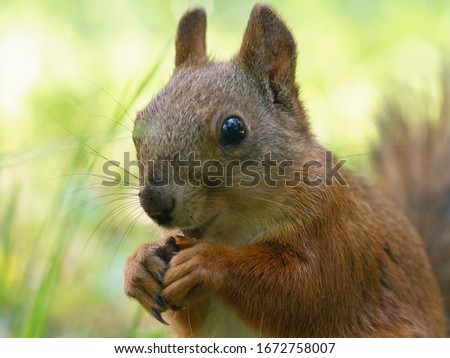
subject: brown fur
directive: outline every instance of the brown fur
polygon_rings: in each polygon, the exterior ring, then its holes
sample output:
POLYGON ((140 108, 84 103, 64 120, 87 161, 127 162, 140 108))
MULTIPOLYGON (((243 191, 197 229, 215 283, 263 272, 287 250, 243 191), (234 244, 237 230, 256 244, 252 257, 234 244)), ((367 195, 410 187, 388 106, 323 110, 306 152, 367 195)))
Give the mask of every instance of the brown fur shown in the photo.
MULTIPOLYGON (((429 108, 430 104, 418 97, 402 95, 413 102, 414 106, 407 105, 400 100, 390 101, 380 119, 380 133, 381 141, 374 157, 375 169, 381 189, 399 205, 414 224, 424 239, 433 268, 441 288, 448 318, 450 314, 450 152, 450 69, 446 68, 443 74, 440 108, 437 114, 437 118, 429 108), (417 116, 419 121, 415 126, 410 123, 417 116)), ((450 321, 447 317, 447 330, 450 330, 450 321)))
MULTIPOLYGON (((327 184, 325 168, 313 167, 308 172, 323 182, 315 186, 302 183, 294 187, 260 185, 251 189, 236 184, 237 172, 232 186, 212 189, 204 186, 158 187, 146 182, 142 189, 141 199, 147 211, 170 211, 170 220, 163 226, 185 232, 215 218, 195 246, 183 250, 173 257, 167 268, 158 257, 155 244, 145 244, 129 259, 126 269, 126 294, 136 298, 150 313, 154 307, 161 312, 169 307, 186 307, 181 312, 167 311, 174 332, 180 336, 232 336, 247 335, 247 329, 257 335, 277 337, 440 337, 445 335, 440 294, 419 235, 402 213, 379 192, 349 172, 340 171, 348 185, 343 185, 334 180, 327 184), (222 316, 222 328, 218 318, 217 304, 232 312, 222 316), (243 330, 226 330, 231 316, 236 327, 241 324, 243 330), (154 278, 157 272, 165 275, 161 284, 154 278), (162 307, 155 298, 159 294, 167 307, 162 307)), ((325 164, 325 151, 311 133, 295 80, 296 46, 289 30, 269 6, 255 5, 239 53, 231 62, 213 63, 206 60, 204 41, 206 18, 202 10, 189 11, 179 23, 177 38, 176 70, 170 82, 138 116, 135 126, 134 138, 139 159, 143 162, 141 176, 155 175, 145 161, 169 159, 175 151, 186 155, 194 150, 200 160, 215 159, 225 164, 233 159, 261 159, 269 150, 275 160, 292 159, 297 163, 312 160, 325 164), (218 124, 230 115, 238 116, 246 122, 247 136, 243 142, 228 149, 218 146, 218 124)))

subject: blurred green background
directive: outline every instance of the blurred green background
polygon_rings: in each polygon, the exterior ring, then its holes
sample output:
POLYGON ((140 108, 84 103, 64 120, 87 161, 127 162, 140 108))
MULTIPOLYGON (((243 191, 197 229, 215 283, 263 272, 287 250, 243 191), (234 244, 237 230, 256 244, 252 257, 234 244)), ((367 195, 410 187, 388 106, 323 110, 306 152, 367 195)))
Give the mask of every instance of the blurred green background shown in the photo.
MULTIPOLYGON (((107 158, 123 162, 123 152, 128 151, 134 155, 130 132, 135 114, 166 82, 173 70, 174 36, 177 21, 185 10, 197 4, 205 6, 208 14, 208 50, 216 60, 226 60, 237 52, 253 1, 120 0, 116 1, 50 1, 0 0, 0 337, 49 337, 164 336, 169 331, 148 317, 136 303, 126 298, 123 292, 123 269, 126 259, 140 243, 157 238, 157 231, 141 212, 133 188, 105 187, 101 185, 102 166, 107 158)), ((450 0, 334 0, 306 1, 271 1, 293 31, 299 47, 298 79, 315 132, 320 140, 339 155, 348 158, 350 166, 367 174, 368 151, 376 140, 374 120, 385 96, 400 95, 397 84, 427 93, 433 92, 442 65, 450 50, 450 0)))

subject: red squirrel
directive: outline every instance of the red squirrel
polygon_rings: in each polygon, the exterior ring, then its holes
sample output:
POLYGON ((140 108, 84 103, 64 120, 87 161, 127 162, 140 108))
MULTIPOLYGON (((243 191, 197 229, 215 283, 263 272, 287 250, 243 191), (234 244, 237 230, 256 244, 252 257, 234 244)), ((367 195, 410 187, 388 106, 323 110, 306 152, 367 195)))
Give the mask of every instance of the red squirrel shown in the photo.
POLYGON ((203 9, 189 10, 179 22, 176 38, 175 70, 169 82, 137 116, 133 136, 140 165, 140 202, 146 213, 172 236, 162 241, 145 243, 129 258, 125 270, 125 291, 161 322, 169 322, 175 335, 181 337, 442 337, 446 335, 442 299, 421 238, 403 213, 378 190, 339 165, 312 134, 295 78, 297 54, 296 44, 290 31, 271 7, 258 4, 253 7, 238 55, 227 62, 213 62, 207 57, 205 40, 206 16, 203 9), (188 168, 184 173, 176 169, 195 161, 210 164, 188 168), (284 179, 296 175, 295 185, 284 179), (267 172, 267 163, 274 163, 271 172, 267 172), (251 163, 245 169, 237 163, 251 163))

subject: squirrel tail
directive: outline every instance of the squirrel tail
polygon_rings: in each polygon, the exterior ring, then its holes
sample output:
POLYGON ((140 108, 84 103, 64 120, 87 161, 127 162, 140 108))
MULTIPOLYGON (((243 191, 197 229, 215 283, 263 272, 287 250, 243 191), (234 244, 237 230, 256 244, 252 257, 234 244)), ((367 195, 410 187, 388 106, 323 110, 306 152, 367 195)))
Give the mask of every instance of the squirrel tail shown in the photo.
POLYGON ((430 261, 440 286, 447 314, 447 329, 450 333, 450 173, 450 67, 442 74, 442 83, 438 93, 438 106, 431 106, 429 98, 412 96, 407 103, 408 97, 386 103, 385 109, 378 120, 380 140, 373 154, 373 166, 375 175, 382 190, 401 207, 415 226, 425 242, 430 261))

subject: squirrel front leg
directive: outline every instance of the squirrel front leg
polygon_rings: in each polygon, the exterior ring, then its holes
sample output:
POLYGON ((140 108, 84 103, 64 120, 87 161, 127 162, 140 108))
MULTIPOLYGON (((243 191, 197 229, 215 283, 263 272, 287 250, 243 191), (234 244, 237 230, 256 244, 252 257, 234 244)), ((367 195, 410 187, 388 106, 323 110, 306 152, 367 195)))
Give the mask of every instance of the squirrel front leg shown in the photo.
POLYGON ((169 308, 174 308, 167 305, 161 297, 161 293, 163 277, 168 263, 174 254, 179 251, 195 245, 196 240, 178 236, 171 236, 160 242, 150 242, 143 244, 128 258, 125 270, 125 277, 124 288, 127 295, 135 299, 151 314, 162 323, 167 324, 160 314, 169 308))
POLYGON ((199 243, 193 247, 178 253, 172 260, 164 278, 162 296, 170 304, 180 307, 185 307, 201 300, 211 294, 216 294, 245 322, 257 330, 272 336, 297 336, 302 325, 301 318, 302 289, 306 286, 301 284, 305 279, 305 273, 302 267, 302 261, 306 262, 301 254, 278 243, 268 242, 237 248, 206 243, 199 243))

